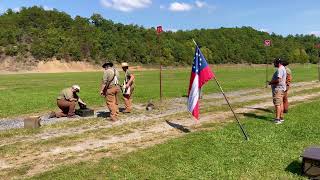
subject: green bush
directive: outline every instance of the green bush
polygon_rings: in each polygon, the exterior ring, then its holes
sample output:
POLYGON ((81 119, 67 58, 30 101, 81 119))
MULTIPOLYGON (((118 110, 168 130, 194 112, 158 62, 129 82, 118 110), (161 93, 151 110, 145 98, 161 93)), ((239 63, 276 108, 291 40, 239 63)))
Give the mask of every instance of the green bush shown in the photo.
POLYGON ((16 46, 10 45, 6 47, 5 50, 5 54, 8 56, 16 56, 18 53, 18 47, 16 46))

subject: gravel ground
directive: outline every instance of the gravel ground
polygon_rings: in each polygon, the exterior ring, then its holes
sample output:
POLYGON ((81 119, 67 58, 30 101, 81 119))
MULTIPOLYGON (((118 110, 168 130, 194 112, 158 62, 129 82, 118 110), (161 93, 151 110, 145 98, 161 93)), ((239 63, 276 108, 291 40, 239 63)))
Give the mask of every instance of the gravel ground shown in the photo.
MULTIPOLYGON (((24 126, 24 119, 20 117, 19 118, 11 119, 0 119, 0 131, 17 128, 23 128, 24 126)), ((182 97, 184 98, 177 98, 169 99, 168 101, 170 104, 173 103, 175 104, 174 108, 172 108, 171 111, 176 112, 180 109, 181 109, 185 110, 186 102, 187 101, 186 97, 182 97)), ((251 89, 241 90, 229 92, 227 93, 228 97, 232 97, 234 96, 236 97, 244 95, 248 93, 252 93, 260 91, 262 91, 265 89, 258 88, 256 89, 251 89)), ((48 118, 48 115, 44 115, 40 117, 41 119, 41 125, 46 125, 64 121, 69 120, 69 119, 65 117, 63 118, 48 118)), ((105 108, 101 108, 96 110, 95 111, 94 117, 83 117, 77 116, 76 119, 87 119, 101 117, 107 117, 109 112, 105 108)), ((292 85, 293 87, 306 86, 313 86, 317 85, 317 81, 312 81, 310 82, 303 82, 295 83, 292 85)), ((219 93, 211 93, 213 94, 204 95, 203 97, 204 99, 208 99, 221 98, 223 94, 219 93)), ((142 104, 137 104, 139 105, 134 105, 134 108, 138 110, 142 110, 146 107, 142 104)), ((171 110, 166 110, 169 112, 171 110)))
POLYGON ((22 128, 24 125, 23 119, 6 120, 1 120, 0 118, 0 131, 1 131, 14 128, 22 128))
MULTIPOLYGON (((19 118, 15 119, 0 119, 0 131, 11 129, 22 128, 24 127, 24 119, 22 118, 19 118)), ((48 118, 49 115, 44 115, 40 117, 41 121, 40 120, 41 125, 46 125, 53 124, 59 122, 70 120, 70 119, 66 117, 60 118, 48 118)), ((103 109, 98 109, 100 110, 96 110, 94 116, 88 117, 81 117, 76 115, 75 119, 87 119, 99 117, 106 117, 106 115, 109 112, 103 109)))

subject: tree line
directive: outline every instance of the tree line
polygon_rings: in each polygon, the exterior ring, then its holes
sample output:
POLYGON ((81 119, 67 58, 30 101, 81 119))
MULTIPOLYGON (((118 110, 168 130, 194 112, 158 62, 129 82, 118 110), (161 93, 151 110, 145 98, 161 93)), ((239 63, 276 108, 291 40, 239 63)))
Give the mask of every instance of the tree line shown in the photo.
POLYGON ((61 12, 55 9, 51 10, 45 10, 41 7, 33 6, 35 7, 23 8, 18 12, 9 9, 0 16, 0 54, 7 56, 14 56, 22 58, 33 57, 40 60, 47 60, 54 57, 59 60, 74 61, 88 61, 94 63, 99 63, 109 60, 116 62, 126 61, 131 63, 152 64, 160 63, 168 65, 180 65, 191 64, 194 51, 194 45, 192 39, 196 40, 200 46, 209 63, 250 63, 259 64, 269 62, 275 57, 281 57, 286 59, 292 63, 316 63, 318 60, 318 51, 314 45, 320 42, 320 38, 313 35, 294 35, 284 36, 258 31, 250 27, 225 28, 215 29, 197 29, 184 31, 180 30, 176 32, 166 31, 157 36, 155 28, 147 28, 136 25, 126 25, 103 18, 100 14, 94 14, 89 18, 77 16, 73 18, 65 12, 61 12), (272 40, 272 47, 265 47, 263 42, 266 38, 272 40))

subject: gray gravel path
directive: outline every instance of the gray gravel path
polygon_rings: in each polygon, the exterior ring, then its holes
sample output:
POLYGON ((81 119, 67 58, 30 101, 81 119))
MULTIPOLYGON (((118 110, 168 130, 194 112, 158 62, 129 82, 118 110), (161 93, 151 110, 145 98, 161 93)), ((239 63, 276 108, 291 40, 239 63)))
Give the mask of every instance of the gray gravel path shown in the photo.
MULTIPOLYGON (((11 129, 19 128, 23 128, 24 126, 24 119, 20 117, 21 118, 11 119, 0 119, 0 131, 11 129)), ((66 117, 58 118, 48 118, 48 115, 44 115, 40 117, 41 121, 41 125, 47 125, 65 121, 70 120, 70 119, 66 117)), ((101 117, 101 113, 102 114, 103 114, 102 116, 106 116, 104 115, 108 113, 108 111, 101 109, 97 110, 96 109, 94 116, 92 117, 84 117, 76 116, 75 119, 84 119, 82 120, 93 118, 101 117)))
MULTIPOLYGON (((9 119, 0 119, 0 131, 9 130, 7 129, 23 128, 24 126, 24 120, 21 116, 17 118, 9 119)), ((170 111, 177 113, 180 109, 187 110, 184 108, 186 105, 186 97, 182 97, 184 98, 178 98, 168 99, 169 104, 170 102, 175 104, 174 108, 167 110, 170 115, 170 111)), ((256 89, 252 89, 242 90, 227 92, 227 96, 230 98, 231 97, 240 97, 246 95, 244 94, 249 94, 257 92, 265 91, 267 89, 257 88, 256 89)), ((48 115, 44 115, 40 117, 41 119, 41 125, 47 125, 69 120, 69 119, 65 117, 63 118, 48 118, 48 115)), ((104 108, 99 108, 101 109, 96 109, 95 112, 94 117, 83 117, 77 116, 76 118, 77 120, 82 119, 84 120, 92 118, 103 117, 107 117, 108 112, 109 111, 104 108)), ((317 81, 312 81, 310 82, 303 82, 295 83, 294 82, 293 87, 308 87, 313 88, 317 86, 319 86, 318 85, 317 81)), ((211 99, 220 98, 222 97, 221 93, 213 93, 211 94, 205 95, 204 94, 203 99, 211 99)), ((144 109, 144 105, 142 104, 137 104, 133 107, 138 110, 142 110, 144 109)))

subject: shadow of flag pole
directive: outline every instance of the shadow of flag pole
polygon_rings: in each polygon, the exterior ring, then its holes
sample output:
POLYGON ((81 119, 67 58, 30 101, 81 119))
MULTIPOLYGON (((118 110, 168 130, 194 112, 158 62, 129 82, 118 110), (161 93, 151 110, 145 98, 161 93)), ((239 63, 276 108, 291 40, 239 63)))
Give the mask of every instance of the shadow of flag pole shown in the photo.
MULTIPOLYGON (((239 120, 230 103, 223 90, 220 84, 214 75, 214 79, 216 83, 220 89, 220 90, 224 97, 228 105, 236 120, 246 140, 249 140, 249 138, 245 130, 239 120)), ((198 46, 194 39, 192 39, 195 45, 198 46)))

